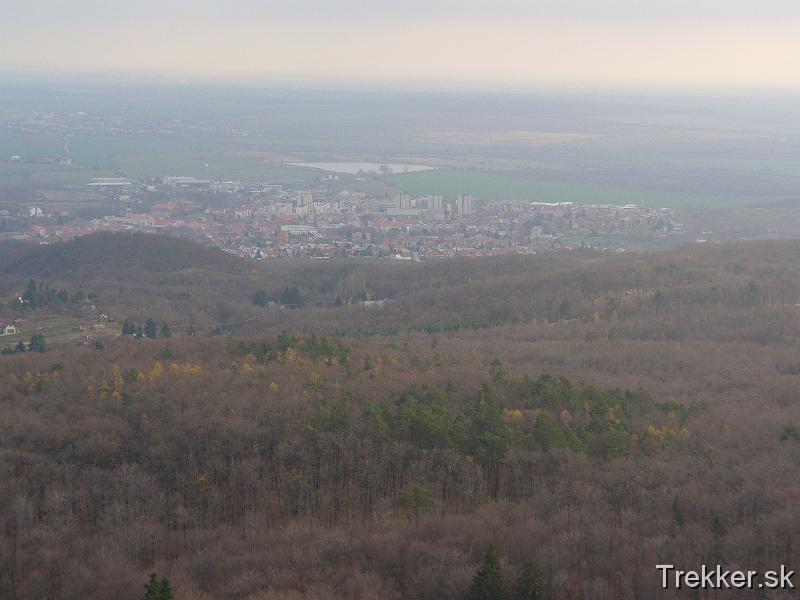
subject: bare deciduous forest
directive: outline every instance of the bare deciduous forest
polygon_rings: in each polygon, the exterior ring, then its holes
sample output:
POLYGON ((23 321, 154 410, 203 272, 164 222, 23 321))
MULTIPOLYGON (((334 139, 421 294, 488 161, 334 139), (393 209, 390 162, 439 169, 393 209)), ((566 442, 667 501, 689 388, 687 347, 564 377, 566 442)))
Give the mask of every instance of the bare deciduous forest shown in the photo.
POLYGON ((122 335, 101 347, 65 347, 0 356, 0 598, 137 599, 151 571, 168 576, 177 599, 404 598, 463 598, 490 545, 510 582, 533 562, 553 599, 665 598, 655 564, 717 564, 746 569, 798 564, 797 469, 800 458, 800 318, 800 242, 751 242, 684 248, 667 254, 616 256, 595 253, 400 264, 372 261, 250 263, 176 239, 99 235, 48 247, 4 246, 1 291, 10 315, 77 313, 90 303, 116 320, 168 322, 171 337, 122 335), (44 298, 20 308, 13 303, 35 277, 26 294, 44 298))

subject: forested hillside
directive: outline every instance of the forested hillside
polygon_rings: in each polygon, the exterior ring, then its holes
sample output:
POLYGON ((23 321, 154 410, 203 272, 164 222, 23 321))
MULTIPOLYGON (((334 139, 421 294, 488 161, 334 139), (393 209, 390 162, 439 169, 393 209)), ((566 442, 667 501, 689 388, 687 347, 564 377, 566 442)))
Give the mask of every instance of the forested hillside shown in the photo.
POLYGON ((46 245, 6 242, 0 248, 5 259, 1 271, 7 276, 35 274, 40 277, 111 279, 139 274, 160 273, 190 268, 203 268, 221 270, 245 271, 245 263, 219 250, 201 246, 183 239, 163 236, 146 236, 127 233, 100 233, 85 237, 78 237, 66 242, 46 245))
POLYGON ((160 236, 128 234, 99 234, 49 246, 10 244, 1 248, 0 291, 11 304, 33 279, 52 288, 92 290, 95 312, 104 312, 120 323, 128 318, 142 322, 151 317, 185 332, 191 325, 193 331, 241 334, 260 332, 277 334, 285 328, 294 332, 351 335, 395 334, 412 329, 432 333, 514 324, 617 319, 616 332, 644 337, 678 337, 696 335, 764 341, 794 339, 798 331, 794 315, 800 303, 800 241, 760 242, 693 246, 665 254, 613 255, 579 252, 547 256, 440 260, 420 264, 363 259, 320 261, 307 260, 247 261, 182 240, 160 236))
MULTIPOLYGON (((664 598, 655 564, 725 564, 733 569, 798 565, 798 525, 792 506, 800 490, 796 473, 800 458, 800 315, 798 307, 800 243, 788 242, 697 247, 663 255, 631 256, 574 255, 415 264, 309 262, 247 263, 204 249, 150 270, 111 260, 93 275, 64 264, 45 274, 51 290, 66 289, 68 302, 19 309, 28 319, 40 312, 71 310, 74 289, 92 290, 98 310, 107 302, 135 321, 160 306, 175 319, 200 296, 236 298, 236 317, 258 318, 247 325, 152 336, 119 335, 101 346, 74 346, 0 356, 0 598, 139 599, 151 572, 169 579, 176 599, 397 598, 464 598, 491 545, 507 582, 534 578, 551 599, 664 598), (175 282, 196 270, 205 276, 185 281, 190 298, 175 299, 175 282), (130 277, 140 293, 123 301, 113 289, 130 277), (305 302, 280 306, 284 289, 293 287, 305 302), (382 307, 358 305, 363 297, 393 300, 382 307)), ((0 270, 24 284, 42 255, 57 262, 54 249, 17 249, 0 270)), ((136 263, 158 262, 159 250, 124 251, 136 263)), ((83 247, 115 248, 112 239, 86 239, 83 247)), ((63 253, 82 262, 74 244, 63 253)), ((121 249, 139 239, 122 237, 121 249)))

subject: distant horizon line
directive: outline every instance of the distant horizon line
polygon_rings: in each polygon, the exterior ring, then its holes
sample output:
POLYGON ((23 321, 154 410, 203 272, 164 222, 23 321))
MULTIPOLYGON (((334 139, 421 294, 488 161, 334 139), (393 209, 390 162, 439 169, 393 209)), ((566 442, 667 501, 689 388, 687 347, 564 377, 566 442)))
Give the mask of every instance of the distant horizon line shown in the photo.
POLYGON ((506 81, 381 78, 324 78, 298 75, 293 77, 268 75, 237 76, 207 75, 150 71, 110 71, 71 69, 53 71, 41 69, 20 69, 0 65, 0 84, 62 85, 66 83, 103 86, 109 85, 189 87, 200 86, 219 88, 230 87, 248 89, 265 86, 294 91, 321 91, 409 93, 470 93, 496 95, 552 94, 618 96, 634 95, 651 96, 675 95, 679 96, 800 95, 800 86, 732 85, 725 86, 661 85, 647 84, 637 85, 610 83, 605 84, 572 82, 556 83, 546 82, 514 83, 506 81))

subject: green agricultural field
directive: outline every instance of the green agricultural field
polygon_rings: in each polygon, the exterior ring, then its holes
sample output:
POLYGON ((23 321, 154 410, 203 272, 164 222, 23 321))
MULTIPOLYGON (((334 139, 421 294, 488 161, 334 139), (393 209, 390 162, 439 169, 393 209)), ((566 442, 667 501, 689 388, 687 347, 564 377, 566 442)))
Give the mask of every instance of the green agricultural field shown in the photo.
POLYGON ((74 136, 70 141, 72 159, 76 165, 93 168, 109 169, 114 170, 118 168, 118 160, 122 157, 134 155, 161 155, 183 150, 155 138, 150 139, 102 135, 104 136, 74 136))
POLYGON ((673 161, 653 161, 661 164, 707 170, 718 171, 730 171, 794 177, 800 177, 800 158, 779 159, 763 158, 725 158, 703 157, 692 157, 673 161))
POLYGON ((280 179, 294 179, 306 181, 313 181, 319 177, 319 172, 308 169, 299 168, 250 157, 213 151, 215 152, 191 152, 163 154, 135 154, 118 156, 115 160, 119 172, 137 179, 144 179, 152 177, 175 175, 203 178, 207 177, 216 180, 266 181, 280 179))
POLYGON ((47 134, 15 133, 0 133, 0 160, 6 160, 11 156, 17 155, 25 159, 30 159, 44 157, 58 157, 64 153, 64 139, 60 136, 47 134))
POLYGON ((110 170, 88 169, 74 166, 58 164, 5 163, 0 163, 0 185, 31 185, 43 187, 54 187, 85 184, 93 178, 112 175, 110 170))
POLYGON ((174 175, 204 177, 220 180, 235 180, 254 181, 276 179, 288 179, 313 180, 320 176, 317 171, 266 161, 262 158, 233 151, 227 151, 205 144, 200 140, 164 137, 79 136, 71 140, 72 156, 76 165, 97 169, 105 169, 137 179, 174 175))
POLYGON ((52 169, 45 169, 31 174, 30 179, 31 183, 44 187, 54 187, 83 185, 95 178, 111 176, 113 174, 110 170, 80 168, 65 166, 58 166, 54 165, 52 169))
POLYGON ((391 175, 388 181, 404 191, 416 195, 439 193, 449 196, 465 193, 470 193, 482 200, 505 200, 555 202, 572 202, 580 204, 637 204, 641 202, 643 192, 649 205, 663 207, 682 207, 688 205, 716 205, 726 202, 726 199, 709 196, 693 195, 663 190, 578 182, 566 178, 542 180, 512 173, 491 172, 472 170, 438 170, 415 173, 391 175))

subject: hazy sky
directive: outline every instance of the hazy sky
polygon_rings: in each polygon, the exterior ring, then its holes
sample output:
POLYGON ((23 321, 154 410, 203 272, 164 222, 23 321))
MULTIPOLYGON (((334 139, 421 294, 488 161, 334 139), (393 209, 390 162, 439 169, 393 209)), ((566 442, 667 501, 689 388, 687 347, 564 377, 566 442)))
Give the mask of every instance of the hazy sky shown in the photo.
POLYGON ((800 2, 796 0, 341 0, 231 0, 213 2, 209 0, 30 0, 5 2, 0 11, 0 69, 12 71, 89 71, 161 74, 183 78, 273 78, 302 81, 317 79, 359 81, 401 80, 567 86, 800 87, 800 2))

